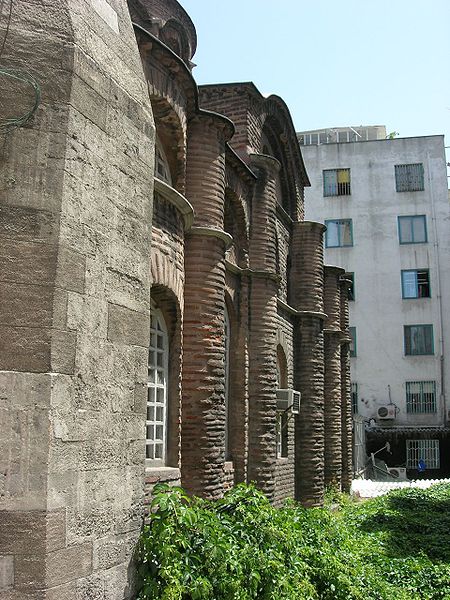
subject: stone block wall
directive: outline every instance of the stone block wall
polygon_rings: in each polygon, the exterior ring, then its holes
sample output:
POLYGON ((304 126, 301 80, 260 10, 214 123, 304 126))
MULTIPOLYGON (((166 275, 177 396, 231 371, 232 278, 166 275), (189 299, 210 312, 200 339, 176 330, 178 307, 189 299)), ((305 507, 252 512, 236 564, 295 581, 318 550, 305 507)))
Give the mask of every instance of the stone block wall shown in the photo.
MULTIPOLYGON (((84 0, 49 4, 15 2, 2 60, 7 67, 31 72, 41 89, 41 101, 32 119, 24 127, 8 130, 1 136, 1 227, 0 377, 4 474, 0 504, 0 546, 6 571, 2 591, 10 598, 44 598, 130 597, 132 592, 126 575, 142 516, 145 395, 141 394, 146 376, 150 279, 148 265, 151 217, 153 161, 153 127, 152 114, 126 3, 121 0, 98 2, 84 0)), ((33 103, 33 90, 7 78, 1 85, 19 114, 33 103)), ((6 21, 1 19, 0 34, 4 38, 6 21)))

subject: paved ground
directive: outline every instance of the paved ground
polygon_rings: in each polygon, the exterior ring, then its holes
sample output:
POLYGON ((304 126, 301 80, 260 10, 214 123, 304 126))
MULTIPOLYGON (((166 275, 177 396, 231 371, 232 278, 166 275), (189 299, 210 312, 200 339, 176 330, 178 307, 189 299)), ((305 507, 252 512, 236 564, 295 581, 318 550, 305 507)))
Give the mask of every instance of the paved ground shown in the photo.
POLYGON ((436 483, 450 483, 450 478, 445 479, 425 479, 406 481, 385 482, 362 479, 356 479, 352 481, 351 493, 362 498, 371 498, 383 495, 395 489, 408 488, 413 487, 425 489, 436 483))

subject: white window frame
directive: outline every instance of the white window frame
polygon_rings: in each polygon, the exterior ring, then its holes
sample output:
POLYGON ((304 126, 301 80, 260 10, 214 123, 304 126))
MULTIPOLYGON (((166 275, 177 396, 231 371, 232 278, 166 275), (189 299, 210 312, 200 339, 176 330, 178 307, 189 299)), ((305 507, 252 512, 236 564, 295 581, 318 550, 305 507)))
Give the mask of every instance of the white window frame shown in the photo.
POLYGON ((169 164, 162 144, 158 136, 156 136, 155 153, 155 177, 163 181, 172 187, 172 179, 169 164))
POLYGON ((418 469, 418 462, 421 458, 425 462, 426 470, 431 469, 440 469, 440 455, 439 440, 433 439, 414 439, 410 440, 406 440, 406 453, 407 457, 406 466, 409 469, 418 469))
POLYGON ((148 358, 147 399, 146 432, 146 458, 148 466, 162 466, 166 465, 167 446, 168 365, 169 355, 169 349, 167 327, 161 311, 152 305, 151 311, 150 334, 150 342, 148 358))

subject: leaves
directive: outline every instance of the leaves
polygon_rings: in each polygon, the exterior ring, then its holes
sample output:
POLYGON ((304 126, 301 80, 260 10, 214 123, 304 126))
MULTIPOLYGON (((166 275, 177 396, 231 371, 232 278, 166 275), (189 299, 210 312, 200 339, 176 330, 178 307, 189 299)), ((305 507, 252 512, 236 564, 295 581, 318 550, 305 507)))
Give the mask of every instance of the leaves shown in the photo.
POLYGON ((280 510, 272 507, 267 498, 253 486, 239 485, 227 492, 223 498, 215 502, 188 497, 183 490, 162 484, 155 487, 151 514, 140 538, 138 557, 141 586, 138 598, 144 600, 389 600, 433 600, 450 598, 450 486, 438 485, 426 491, 413 489, 396 492, 384 497, 361 503, 352 502, 349 497, 331 491, 328 496, 331 509, 304 509, 290 499, 280 510))

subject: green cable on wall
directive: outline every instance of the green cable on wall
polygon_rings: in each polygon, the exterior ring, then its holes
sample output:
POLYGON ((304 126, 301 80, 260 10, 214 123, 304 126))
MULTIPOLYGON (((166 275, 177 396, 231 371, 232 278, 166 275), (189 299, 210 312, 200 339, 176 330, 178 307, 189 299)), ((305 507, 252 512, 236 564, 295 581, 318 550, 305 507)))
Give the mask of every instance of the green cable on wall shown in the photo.
POLYGON ((34 94, 34 103, 31 109, 22 115, 20 116, 7 118, 4 121, 0 121, 0 130, 5 130, 14 127, 20 127, 24 125, 29 121, 36 111, 40 103, 41 97, 41 89, 39 84, 33 76, 25 71, 20 71, 15 69, 11 69, 0 67, 0 77, 2 75, 29 85, 33 88, 34 94))

